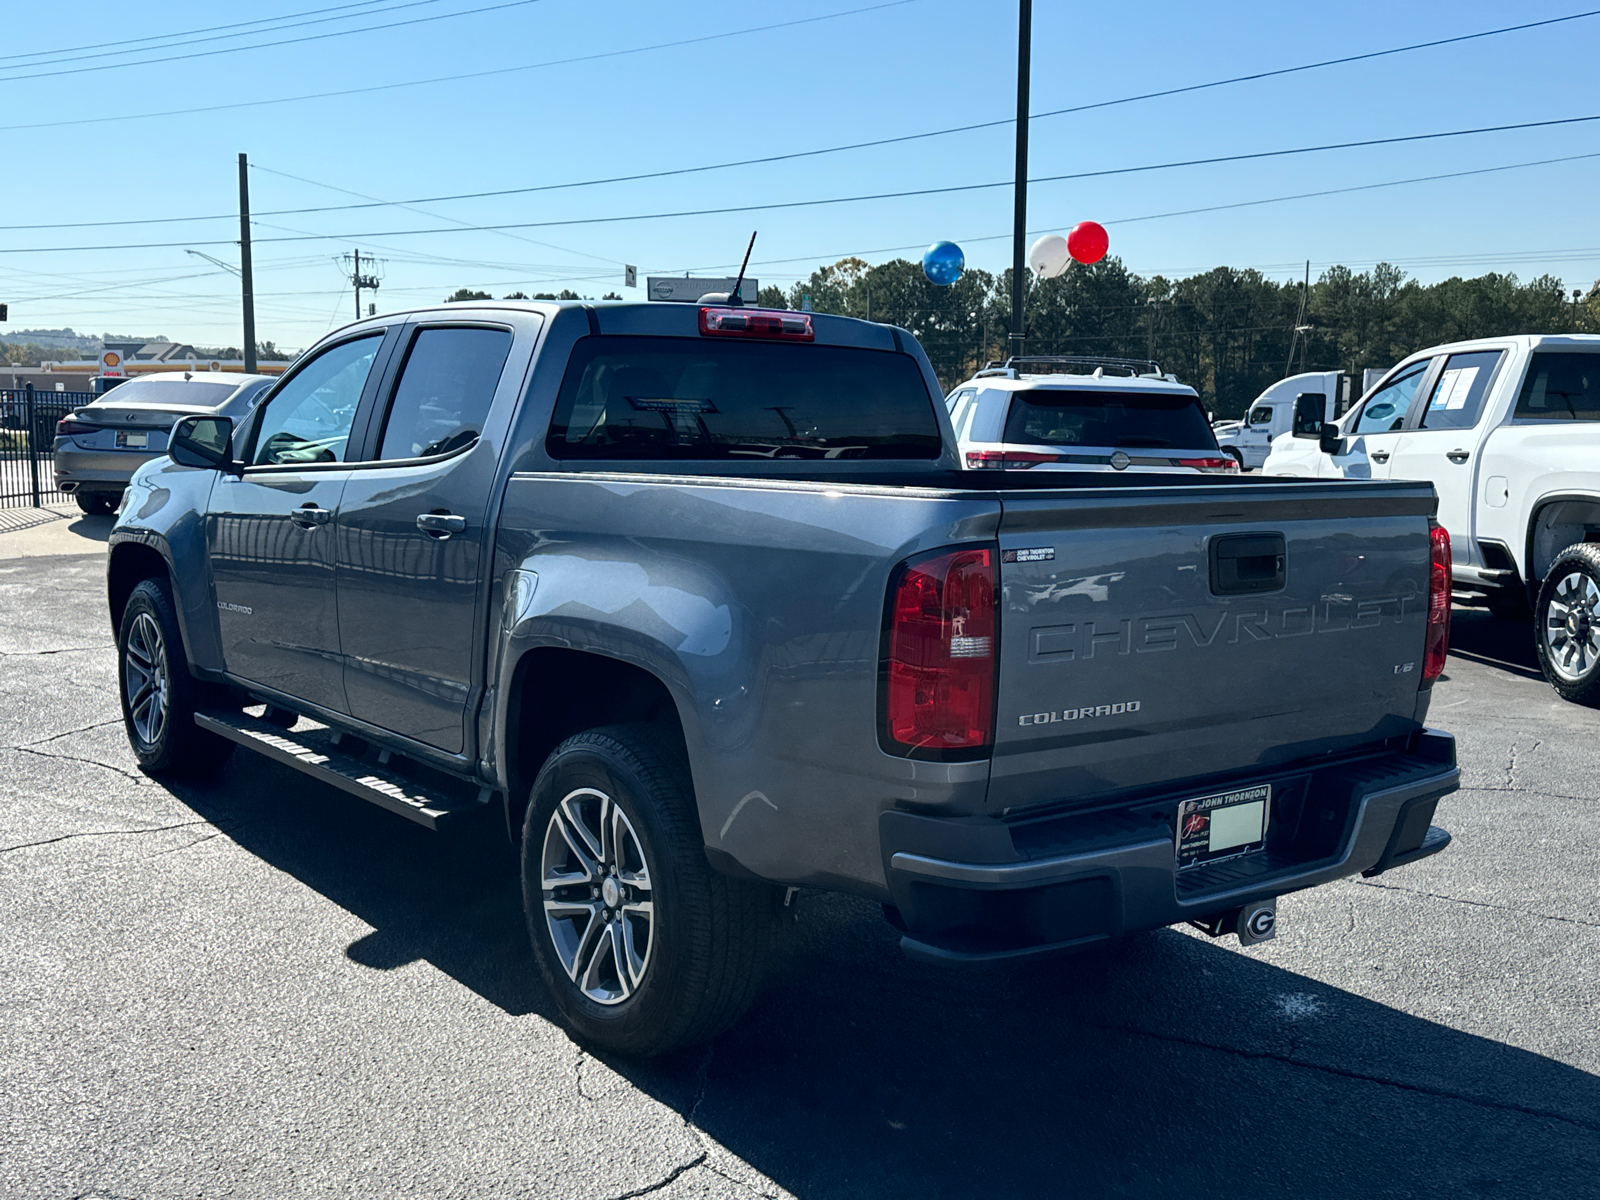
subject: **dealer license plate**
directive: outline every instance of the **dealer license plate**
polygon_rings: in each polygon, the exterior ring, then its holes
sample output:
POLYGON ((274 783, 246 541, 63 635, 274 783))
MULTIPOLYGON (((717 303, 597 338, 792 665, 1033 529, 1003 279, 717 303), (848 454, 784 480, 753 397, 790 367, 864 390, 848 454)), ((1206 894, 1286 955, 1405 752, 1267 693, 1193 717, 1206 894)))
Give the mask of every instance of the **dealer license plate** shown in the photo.
POLYGON ((117 431, 115 435, 115 444, 117 448, 135 448, 142 449, 147 448, 148 434, 143 432, 117 431))
POLYGON ((1271 784, 1251 787, 1180 802, 1177 812, 1177 865, 1180 870, 1246 854, 1263 848, 1271 801, 1271 784))

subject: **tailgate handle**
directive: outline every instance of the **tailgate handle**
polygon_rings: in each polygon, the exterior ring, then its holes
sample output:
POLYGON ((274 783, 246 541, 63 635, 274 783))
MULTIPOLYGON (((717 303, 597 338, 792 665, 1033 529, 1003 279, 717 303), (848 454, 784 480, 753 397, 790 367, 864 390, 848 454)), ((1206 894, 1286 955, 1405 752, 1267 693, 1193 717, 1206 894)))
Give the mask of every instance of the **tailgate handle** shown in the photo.
POLYGON ((1280 590, 1285 585, 1286 575, 1285 537, 1280 533, 1246 533, 1215 536, 1210 540, 1209 551, 1211 592, 1216 595, 1242 594, 1280 590))

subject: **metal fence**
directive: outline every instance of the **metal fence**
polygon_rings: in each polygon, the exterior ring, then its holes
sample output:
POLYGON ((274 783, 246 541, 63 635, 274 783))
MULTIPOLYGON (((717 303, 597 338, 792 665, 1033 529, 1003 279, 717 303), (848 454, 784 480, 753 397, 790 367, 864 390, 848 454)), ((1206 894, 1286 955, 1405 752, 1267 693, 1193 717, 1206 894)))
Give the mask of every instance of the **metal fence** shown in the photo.
POLYGON ((76 409, 98 398, 93 392, 40 392, 29 386, 22 389, 0 391, 0 507, 33 506, 66 502, 70 498, 56 489, 53 458, 56 423, 76 409))

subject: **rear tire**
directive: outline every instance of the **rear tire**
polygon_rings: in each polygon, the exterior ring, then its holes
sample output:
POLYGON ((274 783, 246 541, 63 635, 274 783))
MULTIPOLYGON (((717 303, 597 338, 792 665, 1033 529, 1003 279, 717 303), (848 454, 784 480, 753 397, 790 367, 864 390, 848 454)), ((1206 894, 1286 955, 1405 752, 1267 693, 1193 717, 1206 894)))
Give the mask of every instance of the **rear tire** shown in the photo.
POLYGON ((1245 466, 1242 453, 1237 447, 1222 447, 1223 453, 1234 459, 1241 473, 1245 471, 1245 466))
POLYGON ((1535 609, 1535 636, 1541 669, 1552 686, 1565 700, 1592 705, 1600 704, 1600 544, 1578 544, 1570 547, 1555 558, 1541 587, 1535 609))
POLYGON ((199 728, 194 722, 195 712, 204 707, 211 689, 190 674, 172 600, 165 581, 151 578, 140 582, 133 590, 124 609, 118 635, 118 674, 125 730, 140 769, 153 776, 196 777, 214 772, 231 754, 235 743, 199 728))
POLYGON ((86 515, 95 516, 111 515, 116 506, 116 502, 110 494, 99 492, 81 492, 74 493, 74 498, 81 511, 86 515))
POLYGON ((524 908, 537 964, 569 1028, 580 1041, 628 1055, 651 1056, 710 1039, 733 1023, 756 995, 777 929, 773 888, 724 876, 709 867, 682 748, 649 726, 616 726, 578 733, 562 742, 547 759, 533 786, 523 830, 521 855, 524 908))

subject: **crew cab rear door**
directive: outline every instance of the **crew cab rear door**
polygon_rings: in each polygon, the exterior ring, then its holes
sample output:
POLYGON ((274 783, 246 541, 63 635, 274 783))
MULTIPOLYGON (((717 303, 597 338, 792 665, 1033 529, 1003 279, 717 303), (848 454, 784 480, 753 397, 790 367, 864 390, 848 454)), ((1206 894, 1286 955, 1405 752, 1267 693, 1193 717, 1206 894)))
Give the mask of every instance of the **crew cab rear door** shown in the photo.
POLYGON ((473 667, 482 657, 484 576, 492 498, 501 448, 540 321, 534 314, 420 321, 404 329, 391 371, 344 492, 337 541, 338 613, 350 715, 455 755, 466 751, 465 719, 478 682, 473 667), (524 335, 519 353, 512 356, 519 326, 524 335))

